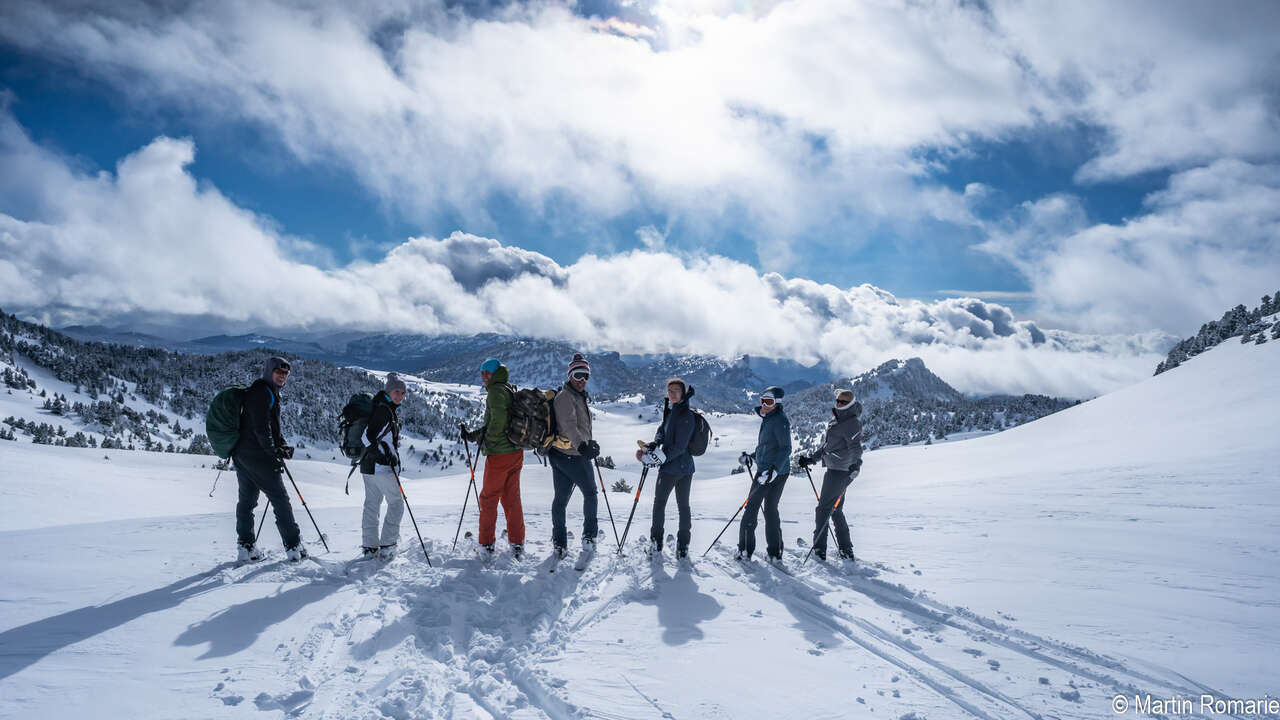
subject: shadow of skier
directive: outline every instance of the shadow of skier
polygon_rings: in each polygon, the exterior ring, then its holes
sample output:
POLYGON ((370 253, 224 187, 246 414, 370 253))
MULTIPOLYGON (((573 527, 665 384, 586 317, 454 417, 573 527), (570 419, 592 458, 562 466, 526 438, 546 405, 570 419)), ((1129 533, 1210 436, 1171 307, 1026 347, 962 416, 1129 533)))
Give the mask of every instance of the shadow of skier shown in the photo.
POLYGON ((655 602, 658 613, 658 620, 663 629, 663 641, 669 645, 679 645, 704 638, 704 633, 699 625, 715 618, 724 610, 723 606, 711 596, 700 591, 690 570, 684 566, 677 568, 674 576, 669 576, 661 565, 654 565, 652 572, 652 580, 656 595, 655 602))
POLYGON ((166 586, 101 605, 86 606, 7 630, 0 634, 0 679, 4 679, 30 666, 57 651, 118 627, 149 614, 175 607, 189 598, 225 585, 225 582, 208 582, 236 564, 227 562, 208 570, 176 581, 166 586))
POLYGON ((291 617, 305 606, 316 602, 332 594, 342 587, 343 583, 330 580, 318 580, 267 596, 256 598, 224 609, 204 620, 192 625, 175 639, 174 646, 193 646, 208 642, 208 648, 198 659, 223 657, 234 654, 250 647, 266 629, 291 617))

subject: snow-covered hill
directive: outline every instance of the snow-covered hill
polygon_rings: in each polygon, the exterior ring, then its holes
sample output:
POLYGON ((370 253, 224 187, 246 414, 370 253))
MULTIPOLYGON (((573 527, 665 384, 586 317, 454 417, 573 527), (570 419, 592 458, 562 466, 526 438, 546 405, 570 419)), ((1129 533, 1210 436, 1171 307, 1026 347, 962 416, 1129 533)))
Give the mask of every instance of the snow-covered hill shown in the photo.
MULTIPOLYGON (((297 565, 280 564, 278 540, 268 527, 264 543, 278 554, 259 566, 232 567, 234 480, 224 474, 212 499, 207 496, 214 473, 193 456, 0 444, 0 717, 113 717, 538 718, 971 717, 1110 718, 1115 695, 1258 697, 1278 694, 1274 669, 1280 661, 1280 442, 1280 345, 1223 344, 1136 386, 999 434, 969 441, 871 451, 846 500, 860 562, 853 568, 802 561, 814 500, 804 475, 791 477, 782 501, 787 569, 739 567, 730 557, 735 526, 716 549, 686 566, 645 560, 635 544, 649 524, 652 477, 643 489, 625 557, 604 551, 584 572, 548 572, 550 475, 529 457, 522 486, 533 559, 517 564, 504 556, 488 567, 451 544, 467 476, 406 477, 406 490, 435 565, 424 563, 406 516, 400 557, 377 572, 345 566, 358 545, 359 493, 342 495, 342 467, 298 460, 291 467, 334 552, 297 565)), ((695 556, 706 547, 747 493, 745 477, 728 475, 738 451, 752 447, 757 420, 736 414, 711 418, 719 440, 700 463, 693 490, 695 556)), ((653 431, 645 408, 621 403, 596 408, 601 443, 621 462, 604 480, 639 480, 627 451, 653 431)), ((634 494, 609 493, 610 506, 621 533, 634 494)), ((295 503, 310 548, 322 550, 310 523, 295 503)), ((611 549, 614 536, 602 503, 603 545, 611 549)), ((570 529, 581 522, 577 497, 570 503, 570 529)), ((463 527, 476 526, 472 501, 463 527)))

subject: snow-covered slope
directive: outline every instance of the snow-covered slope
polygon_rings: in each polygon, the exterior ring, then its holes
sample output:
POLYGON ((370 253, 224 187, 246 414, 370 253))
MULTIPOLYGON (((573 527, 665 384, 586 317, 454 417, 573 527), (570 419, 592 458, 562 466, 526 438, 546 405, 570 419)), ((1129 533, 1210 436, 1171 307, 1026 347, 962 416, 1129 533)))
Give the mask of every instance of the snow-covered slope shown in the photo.
MULTIPOLYGON (((729 557, 737 526, 704 558, 698 557, 744 498, 747 480, 727 474, 738 451, 752 447, 757 421, 745 415, 711 418, 720 442, 700 461, 693 492, 695 560, 688 566, 644 560, 636 544, 649 526, 653 478, 647 480, 623 558, 605 551, 583 571, 548 572, 550 474, 529 456, 522 485, 532 559, 518 564, 503 556, 489 566, 450 546, 468 476, 407 477, 406 490, 436 565, 427 567, 405 518, 402 556, 378 571, 345 567, 358 544, 360 488, 342 495, 343 470, 330 463, 297 461, 292 469, 334 552, 313 562, 232 567, 234 479, 224 474, 212 499, 207 496, 214 473, 198 457, 0 444, 0 717, 455 717, 567 718, 1110 717, 1115 694, 1275 696, 1280 643, 1280 496, 1275 469, 1280 466, 1280 343, 1257 347, 1228 343, 1134 387, 994 436, 956 443, 872 452, 846 500, 860 561, 855 569, 803 561, 796 539, 811 532, 813 497, 804 475, 791 477, 782 502, 787 572, 761 565, 743 570, 729 557)), ((600 441, 620 465, 604 481, 639 478, 629 450, 652 433, 648 408, 620 403, 596 408, 600 441)), ((609 494, 610 507, 621 533, 635 494, 609 494)), ((305 512, 295 503, 308 545, 322 550, 305 512)), ((613 534, 602 502, 603 548, 613 548, 613 534)), ((580 501, 570 503, 570 529, 580 529, 580 501)), ((265 529, 265 545, 280 550, 274 530, 265 529)), ((473 500, 463 526, 476 527, 473 500)), ((677 525, 672 500, 666 529, 677 525)))

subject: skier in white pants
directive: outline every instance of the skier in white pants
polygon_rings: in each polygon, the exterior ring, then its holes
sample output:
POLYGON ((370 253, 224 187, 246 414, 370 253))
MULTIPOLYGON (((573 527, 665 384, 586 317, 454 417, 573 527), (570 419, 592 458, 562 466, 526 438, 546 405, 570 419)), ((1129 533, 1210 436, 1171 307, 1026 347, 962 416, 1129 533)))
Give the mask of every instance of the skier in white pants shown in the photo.
POLYGON ((389 559, 395 554, 405 504, 395 473, 401 465, 398 452, 400 430, 397 411, 407 391, 405 383, 394 373, 389 373, 384 388, 375 397, 366 431, 362 438, 367 449, 360 468, 364 480, 365 492, 362 519, 362 556, 389 559), (384 499, 388 507, 379 532, 379 514, 384 499))

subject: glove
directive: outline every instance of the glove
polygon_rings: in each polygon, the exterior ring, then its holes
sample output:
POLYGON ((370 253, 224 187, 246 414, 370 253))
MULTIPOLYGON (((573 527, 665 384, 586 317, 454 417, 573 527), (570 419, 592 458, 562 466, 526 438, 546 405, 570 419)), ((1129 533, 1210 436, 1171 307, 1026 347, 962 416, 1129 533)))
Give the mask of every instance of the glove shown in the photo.
POLYGON ((279 473, 285 472, 285 467, 284 458, 280 455, 278 449, 277 456, 274 460, 274 472, 279 473))
POLYGON ((398 465, 398 456, 392 447, 385 441, 381 441, 379 445, 380 449, 380 464, 392 466, 398 465))
POLYGON ((648 452, 652 452, 658 448, 658 442, 649 442, 645 447, 648 452))
POLYGON ((755 480, 758 485, 766 485, 770 483, 774 480, 774 474, 773 470, 770 470, 765 473, 760 473, 757 475, 755 480))
POLYGON ((754 462, 754 453, 750 453, 742 452, 739 457, 739 461, 740 465, 746 465, 750 463, 754 462))
POLYGON ((277 448, 277 452, 280 458, 285 459, 292 459, 294 456, 294 449, 292 446, 284 445, 277 448))
POLYGON ((813 458, 803 455, 798 456, 796 461, 798 466, 803 469, 810 467, 813 463, 813 458))
POLYGON ((460 438, 463 442, 467 442, 469 439, 469 432, 464 423, 460 422, 459 425, 460 434, 460 438))
POLYGON ((593 440, 588 442, 584 442, 579 445, 577 449, 581 456, 589 460, 593 460, 600 455, 600 449, 599 444, 593 440))

